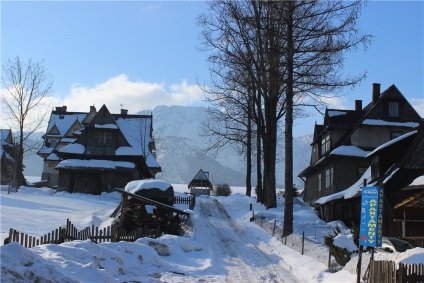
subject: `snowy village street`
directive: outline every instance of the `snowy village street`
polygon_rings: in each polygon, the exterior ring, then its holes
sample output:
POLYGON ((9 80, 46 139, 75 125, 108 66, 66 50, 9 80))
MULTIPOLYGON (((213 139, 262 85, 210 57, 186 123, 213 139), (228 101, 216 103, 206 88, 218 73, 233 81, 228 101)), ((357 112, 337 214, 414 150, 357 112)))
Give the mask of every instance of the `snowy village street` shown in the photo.
POLYGON ((234 221, 229 216, 221 204, 215 199, 202 199, 199 206, 201 218, 196 222, 195 229, 195 238, 207 244, 209 242, 213 248, 216 260, 218 264, 222 264, 228 272, 227 278, 227 282, 296 282, 295 277, 280 264, 281 258, 272 253, 269 247, 264 245, 260 245, 258 240, 250 239, 243 229, 234 221))

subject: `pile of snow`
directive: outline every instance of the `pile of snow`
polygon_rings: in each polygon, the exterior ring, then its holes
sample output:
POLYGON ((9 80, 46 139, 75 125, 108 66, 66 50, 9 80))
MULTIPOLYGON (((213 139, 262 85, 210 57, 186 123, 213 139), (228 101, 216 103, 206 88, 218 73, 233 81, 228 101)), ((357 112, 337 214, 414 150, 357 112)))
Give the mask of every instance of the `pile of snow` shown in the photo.
POLYGON ((156 188, 165 191, 169 188, 173 186, 167 182, 162 180, 148 179, 146 180, 137 180, 129 182, 125 187, 125 191, 135 194, 137 192, 141 190, 156 188))

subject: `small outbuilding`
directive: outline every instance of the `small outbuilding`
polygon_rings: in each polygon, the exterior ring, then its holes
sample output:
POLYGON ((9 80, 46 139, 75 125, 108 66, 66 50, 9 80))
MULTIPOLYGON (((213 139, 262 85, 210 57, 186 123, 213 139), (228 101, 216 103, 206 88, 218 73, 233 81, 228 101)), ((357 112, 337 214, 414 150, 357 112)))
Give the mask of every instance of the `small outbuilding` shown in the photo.
POLYGON ((190 189, 190 193, 196 195, 196 196, 203 195, 210 195, 210 192, 213 188, 213 186, 209 179, 209 172, 205 172, 201 168, 192 180, 188 185, 188 189, 190 189))

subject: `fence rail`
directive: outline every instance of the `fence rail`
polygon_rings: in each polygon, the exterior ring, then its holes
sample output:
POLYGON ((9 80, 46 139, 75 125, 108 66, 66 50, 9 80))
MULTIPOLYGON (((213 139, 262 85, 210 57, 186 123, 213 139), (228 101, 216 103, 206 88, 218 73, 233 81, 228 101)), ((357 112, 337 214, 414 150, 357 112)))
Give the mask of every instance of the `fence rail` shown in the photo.
POLYGON ((188 204, 190 210, 193 210, 195 206, 195 200, 196 196, 194 195, 190 195, 186 197, 179 196, 175 196, 174 199, 174 204, 188 204))
POLYGON ((407 264, 399 263, 398 268, 394 261, 372 261, 371 259, 369 268, 368 281, 370 283, 393 283, 420 282, 424 282, 424 264, 407 264))
POLYGON ((150 229, 146 226, 127 233, 125 229, 112 225, 101 229, 93 225, 89 227, 79 230, 67 219, 66 227, 60 227, 38 238, 18 231, 12 228, 10 229, 8 238, 6 238, 4 244, 8 244, 12 242, 17 242, 26 248, 30 248, 44 244, 59 244, 75 240, 90 240, 96 243, 126 241, 132 242, 142 237, 151 237, 156 238, 161 235, 161 230, 159 226, 155 229, 150 229))

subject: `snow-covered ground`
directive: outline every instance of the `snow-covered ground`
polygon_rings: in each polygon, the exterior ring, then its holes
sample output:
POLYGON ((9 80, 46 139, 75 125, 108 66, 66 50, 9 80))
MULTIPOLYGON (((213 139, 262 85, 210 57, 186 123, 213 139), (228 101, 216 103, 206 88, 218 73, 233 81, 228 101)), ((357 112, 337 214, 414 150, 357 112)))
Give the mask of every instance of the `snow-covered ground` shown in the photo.
MULTIPOLYGON (((278 208, 267 210, 253 198, 244 196, 244 188, 232 188, 234 194, 229 197, 200 197, 196 199, 196 206, 185 233, 182 237, 170 235, 165 235, 157 239, 142 238, 133 243, 124 242, 95 244, 89 241, 75 241, 57 245, 49 244, 27 249, 16 243, 0 246, 1 260, 1 282, 356 282, 356 268, 357 258, 353 258, 341 271, 333 261, 330 269, 325 262, 329 251, 322 243, 322 237, 339 225, 348 235, 348 231, 341 222, 326 223, 319 219, 311 208, 300 200, 296 199, 294 208, 295 234, 290 240, 291 246, 283 245, 277 233, 273 236, 254 222, 249 222, 253 212, 258 217, 263 217, 263 224, 280 226, 283 218, 283 199, 279 199, 278 208), (300 241, 295 241, 303 231, 308 243, 304 256, 300 254, 300 241), (252 204, 253 211, 249 211, 252 204)), ((38 237, 65 224, 68 217, 79 229, 92 225, 105 226, 111 222, 109 217, 120 201, 120 193, 105 193, 100 196, 63 193, 47 188, 29 188, 23 187, 17 192, 8 193, 6 186, 1 186, 1 244, 7 236, 10 228, 38 237)), ((424 262, 424 249, 417 248, 401 254, 375 254, 376 259, 391 259, 397 262, 424 262)), ((175 191, 179 193, 187 192, 187 185, 174 185, 175 191)), ((368 261, 366 253, 363 260, 363 272, 368 261)), ((182 208, 187 209, 186 205, 178 205, 182 208)))

